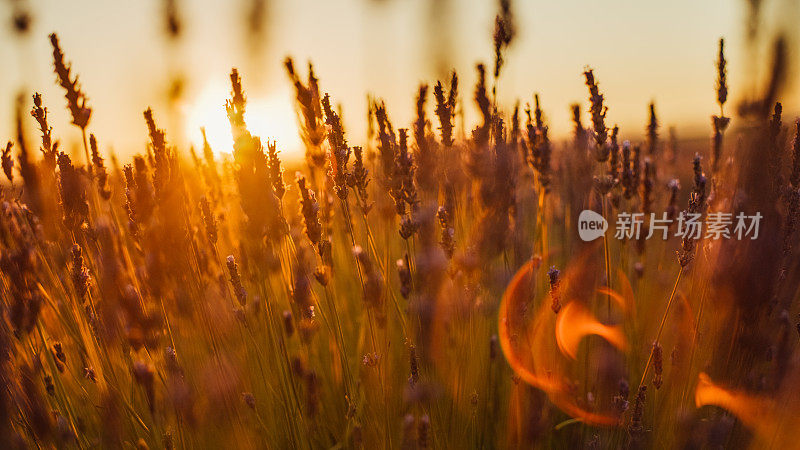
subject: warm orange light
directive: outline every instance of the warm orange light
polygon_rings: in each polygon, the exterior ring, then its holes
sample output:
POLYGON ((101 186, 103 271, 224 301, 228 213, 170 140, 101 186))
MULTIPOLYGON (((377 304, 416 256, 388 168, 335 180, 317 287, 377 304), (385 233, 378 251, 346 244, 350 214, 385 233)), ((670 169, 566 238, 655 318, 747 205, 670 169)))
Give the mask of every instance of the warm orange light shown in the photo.
MULTIPOLYGON (((582 407, 571 388, 571 378, 567 373, 571 360, 564 356, 564 349, 557 350, 557 322, 563 322, 562 334, 571 334, 566 329, 573 320, 577 320, 582 330, 574 336, 570 335, 570 348, 575 348, 582 337, 588 334, 600 334, 618 348, 627 348, 620 330, 600 324, 588 312, 582 313, 576 301, 568 302, 559 314, 554 314, 547 302, 541 302, 537 311, 532 317, 519 314, 522 305, 531 304, 534 266, 530 261, 519 270, 507 287, 502 299, 499 312, 499 341, 510 366, 521 380, 544 391, 552 403, 568 414, 588 424, 602 426, 614 426, 619 424, 620 418, 613 413, 592 412, 582 407)), ((575 273, 567 268, 563 278, 563 287, 568 286, 575 273)))
POLYGON ((754 449, 766 445, 772 448, 781 448, 796 449, 800 448, 800 442, 794 437, 796 429, 800 424, 800 412, 793 404, 791 398, 787 398, 787 404, 781 405, 775 399, 738 390, 726 388, 714 383, 706 373, 699 373, 695 395, 695 403, 698 408, 708 405, 718 406, 727 410, 736 416, 741 422, 755 433, 758 441, 753 444, 754 449))
POLYGON ((620 326, 609 326, 601 323, 580 303, 574 301, 565 304, 557 317, 555 334, 557 343, 560 350, 572 359, 576 359, 579 344, 584 337, 591 335, 601 336, 618 349, 623 351, 627 349, 627 342, 620 326))
MULTIPOLYGON (((252 134, 260 137, 263 141, 276 140, 279 150, 284 158, 293 159, 301 157, 302 145, 298 132, 295 113, 290 92, 276 91, 267 96, 248 96, 245 117, 248 129, 252 134)), ((230 97, 229 88, 223 83, 216 84, 212 83, 202 89, 196 96, 192 97, 192 102, 184 106, 186 128, 185 133, 196 149, 201 149, 203 144, 201 128, 205 128, 207 138, 215 154, 219 155, 232 153, 233 142, 224 102, 230 97)))
POLYGON ((708 405, 718 406, 726 409, 737 416, 745 425, 754 428, 762 428, 767 426, 769 412, 768 409, 767 400, 748 395, 739 391, 723 388, 714 383, 706 373, 700 373, 698 376, 698 382, 695 394, 695 403, 698 408, 708 405))

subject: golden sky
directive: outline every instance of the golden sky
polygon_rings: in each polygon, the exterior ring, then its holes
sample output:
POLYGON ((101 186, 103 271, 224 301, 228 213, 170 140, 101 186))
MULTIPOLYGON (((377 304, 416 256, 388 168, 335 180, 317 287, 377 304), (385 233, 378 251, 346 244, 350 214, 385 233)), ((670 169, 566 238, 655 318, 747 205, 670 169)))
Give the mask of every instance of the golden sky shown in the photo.
MULTIPOLYGON (((6 62, 0 70, 0 139, 13 137, 13 103, 18 91, 26 92, 26 109, 30 108, 30 93, 40 90, 49 109, 55 134, 68 148, 78 142, 79 132, 69 124, 62 90, 55 84, 47 34, 58 32, 65 53, 80 77, 93 109, 91 127, 102 147, 124 155, 144 150, 147 138, 142 111, 151 105, 170 141, 199 143, 199 126, 207 126, 212 143, 221 151, 231 150, 224 110, 230 67, 239 67, 250 103, 248 120, 257 135, 278 140, 279 148, 290 153, 299 149, 290 87, 281 62, 286 55, 293 55, 303 74, 305 61, 313 61, 323 90, 342 106, 352 145, 364 143, 367 93, 385 99, 396 127, 412 122, 414 96, 420 82, 433 83, 444 67, 454 67, 461 77, 461 96, 468 120, 474 116, 472 101, 475 62, 493 63, 491 35, 497 2, 490 0, 407 0, 267 1, 266 28, 256 44, 248 40, 244 20, 248 1, 177 0, 184 31, 180 41, 169 44, 165 38, 162 0, 117 1, 43 0, 29 3, 34 19, 30 34, 18 40, 7 26, 0 33, 0 60, 6 62), (171 107, 165 99, 171 81, 179 73, 186 81, 182 98, 171 107)), ((518 31, 499 82, 498 96, 507 109, 519 98, 524 105, 538 91, 555 137, 569 134, 569 104, 579 102, 587 109, 587 93, 581 73, 586 66, 593 67, 609 106, 608 119, 620 125, 622 136, 638 137, 645 126, 648 102, 655 100, 662 124, 677 126, 678 135, 708 133, 709 116, 715 113, 715 62, 718 37, 726 37, 732 98, 742 84, 744 2, 717 0, 593 0, 519 1, 513 2, 518 31)), ((0 9, 7 24, 10 2, 3 2, 0 9)), ((32 134, 35 122, 26 114, 27 125, 32 134)))

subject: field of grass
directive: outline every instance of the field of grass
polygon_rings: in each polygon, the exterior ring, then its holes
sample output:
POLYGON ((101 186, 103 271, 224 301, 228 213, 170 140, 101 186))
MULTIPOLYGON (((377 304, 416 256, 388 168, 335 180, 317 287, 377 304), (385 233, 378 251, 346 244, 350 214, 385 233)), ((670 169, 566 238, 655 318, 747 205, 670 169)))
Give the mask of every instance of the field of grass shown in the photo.
POLYGON ((109 153, 92 129, 92 107, 55 33, 50 36, 55 74, 66 98, 21 97, 16 104, 17 133, 2 150, 0 233, 0 448, 555 448, 800 448, 793 434, 800 423, 798 353, 800 267, 797 244, 800 215, 800 123, 784 117, 774 89, 732 111, 728 98, 724 40, 719 40, 715 106, 707 140, 683 141, 661 124, 651 102, 643 141, 625 140, 642 134, 607 123, 600 72, 584 71, 588 109, 574 105, 574 135, 563 143, 552 140, 537 94, 515 106, 500 105, 494 95, 505 49, 515 34, 503 10, 496 20, 494 67, 476 64, 477 84, 462 86, 457 74, 419 87, 413 124, 392 123, 392 106, 374 99, 369 108, 369 136, 362 146, 351 146, 336 100, 312 70, 285 59, 285 70, 296 94, 297 123, 306 159, 287 165, 276 142, 251 134, 246 121, 248 75, 232 68, 226 110, 233 139, 233 155, 221 156, 207 143, 200 149, 174 147, 159 111, 143 111, 150 142, 146 152, 123 160, 109 153), (609 222, 605 235, 589 242, 578 237, 583 210, 593 210, 609 222), (75 155, 61 152, 57 130, 70 126, 81 129, 84 145, 75 155), (627 213, 645 217, 639 235, 618 233, 620 220, 627 213), (47 108, 63 108, 65 100, 73 123, 50 123, 47 108), (480 112, 476 125, 457 125, 466 107, 480 112), (711 231, 721 217, 730 217, 729 236, 715 236, 711 231), (740 217, 758 217, 758 229, 739 229, 740 217), (700 233, 687 233, 685 219, 698 214, 700 233), (666 240, 649 217, 669 219, 666 240), (38 125, 35 143, 24 129, 30 122, 38 125))

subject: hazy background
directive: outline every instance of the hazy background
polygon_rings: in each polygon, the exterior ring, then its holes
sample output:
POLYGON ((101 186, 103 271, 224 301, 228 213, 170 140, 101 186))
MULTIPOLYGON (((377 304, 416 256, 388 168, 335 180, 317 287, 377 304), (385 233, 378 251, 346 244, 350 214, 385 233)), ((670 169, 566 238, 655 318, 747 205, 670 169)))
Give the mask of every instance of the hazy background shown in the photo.
MULTIPOLYGON (((230 151, 229 132, 223 105, 229 90, 228 74, 233 66, 239 67, 250 102, 248 122, 262 138, 275 137, 285 153, 299 151, 292 91, 281 61, 291 54, 304 76, 306 61, 313 62, 323 90, 342 106, 351 143, 364 143, 367 93, 385 99, 397 127, 412 121, 414 96, 420 82, 432 83, 453 67, 461 77, 460 92, 468 123, 474 115, 472 100, 475 62, 493 63, 492 31, 498 6, 495 0, 293 0, 175 1, 175 12, 182 29, 175 39, 166 32, 165 1, 2 0, 0 40, 0 140, 13 139, 13 104, 19 92, 25 92, 26 127, 35 136, 34 121, 28 114, 31 92, 40 91, 50 112, 54 134, 68 149, 79 141, 79 131, 70 125, 62 91, 55 83, 48 33, 58 32, 63 49, 88 94, 93 112, 90 128, 106 151, 128 154, 143 151, 148 138, 141 111, 151 105, 171 141, 181 144, 200 142, 199 126, 208 126, 210 140, 218 151, 230 151), (15 33, 11 20, 22 12, 31 16, 28 32, 15 33)), ((564 137, 571 131, 569 105, 578 101, 588 109, 582 71, 587 66, 593 67, 609 106, 608 120, 621 126, 623 136, 635 138, 641 134, 647 117, 647 103, 654 100, 663 125, 676 125, 680 137, 710 134, 709 116, 717 112, 715 101, 715 63, 718 37, 726 37, 731 99, 740 98, 769 68, 750 63, 768 54, 769 44, 746 45, 747 5, 759 1, 689 0, 659 1, 633 0, 512 1, 518 33, 508 52, 497 90, 501 104, 509 110, 518 97, 524 105, 538 91, 554 135, 564 137)), ((759 21, 777 30, 793 28, 798 15, 795 3, 778 1, 762 9, 759 21)), ((795 91, 791 82, 781 99, 794 111, 795 91)))

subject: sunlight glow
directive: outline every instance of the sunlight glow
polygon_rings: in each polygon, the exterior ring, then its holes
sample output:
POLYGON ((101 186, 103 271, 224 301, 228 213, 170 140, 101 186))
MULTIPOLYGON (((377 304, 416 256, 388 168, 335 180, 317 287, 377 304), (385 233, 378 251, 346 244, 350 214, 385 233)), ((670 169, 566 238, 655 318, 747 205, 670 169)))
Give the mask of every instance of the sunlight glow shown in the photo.
MULTIPOLYGON (((274 91, 266 96, 248 96, 245 117, 249 132, 260 137, 265 144, 267 140, 276 140, 280 152, 284 159, 298 159, 302 154, 302 145, 298 133, 295 114, 290 93, 286 91, 274 91)), ((198 92, 193 102, 184 106, 186 129, 186 135, 197 151, 201 151, 203 144, 201 128, 205 127, 207 139, 216 155, 231 154, 233 145, 231 132, 225 108, 225 101, 230 95, 228 86, 220 84, 210 84, 198 92)))

